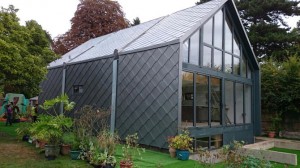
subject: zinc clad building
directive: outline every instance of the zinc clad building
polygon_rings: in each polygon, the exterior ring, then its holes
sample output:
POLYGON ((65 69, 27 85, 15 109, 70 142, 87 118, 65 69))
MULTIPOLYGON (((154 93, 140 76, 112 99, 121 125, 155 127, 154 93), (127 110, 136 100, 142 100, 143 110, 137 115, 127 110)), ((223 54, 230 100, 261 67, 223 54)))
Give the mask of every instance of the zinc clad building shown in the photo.
POLYGON ((40 102, 55 97, 63 92, 68 94, 71 100, 76 102, 75 110, 87 105, 111 108, 114 115, 114 127, 122 138, 129 134, 137 132, 139 136, 139 143, 162 148, 167 148, 167 137, 178 134, 182 128, 188 128, 195 141, 195 146, 201 146, 210 149, 218 148, 235 140, 243 140, 249 143, 254 143, 254 136, 260 134, 260 70, 246 33, 239 18, 237 10, 232 0, 212 0, 212 1, 185 9, 164 17, 159 18, 125 29, 90 40, 67 53, 49 65, 47 79, 41 83, 42 92, 39 96, 40 102))

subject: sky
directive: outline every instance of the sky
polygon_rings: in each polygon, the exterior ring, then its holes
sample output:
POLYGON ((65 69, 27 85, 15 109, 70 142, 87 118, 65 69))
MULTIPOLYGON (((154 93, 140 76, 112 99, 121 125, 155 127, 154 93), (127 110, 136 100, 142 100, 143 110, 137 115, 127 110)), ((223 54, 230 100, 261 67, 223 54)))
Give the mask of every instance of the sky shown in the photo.
MULTIPOLYGON (((71 27, 70 19, 73 17, 79 3, 79 0, 0 0, 0 6, 7 8, 10 4, 14 5, 19 10, 17 14, 20 19, 21 24, 24 25, 25 21, 32 20, 36 20, 43 28, 45 30, 49 32, 53 38, 68 31, 71 27)), ((139 17, 142 23, 162 16, 168 15, 180 10, 193 6, 199 0, 117 0, 122 7, 124 12, 127 19, 132 22, 133 18, 139 17)), ((288 19, 289 26, 295 27, 296 23, 299 19, 299 18, 292 18, 288 19)))

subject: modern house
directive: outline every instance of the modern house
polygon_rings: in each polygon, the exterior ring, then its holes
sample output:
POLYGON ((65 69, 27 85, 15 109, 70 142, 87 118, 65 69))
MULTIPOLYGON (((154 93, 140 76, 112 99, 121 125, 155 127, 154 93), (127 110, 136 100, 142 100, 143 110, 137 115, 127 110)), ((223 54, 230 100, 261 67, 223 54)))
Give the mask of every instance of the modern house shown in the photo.
POLYGON ((183 128, 188 128, 195 139, 195 145, 213 149, 229 143, 233 140, 243 140, 249 143, 254 143, 254 136, 260 134, 260 73, 259 66, 251 47, 235 6, 232 0, 213 0, 206 3, 188 8, 160 18, 90 40, 64 55, 49 65, 47 79, 41 85, 43 91, 39 96, 39 102, 56 97, 63 92, 68 94, 71 100, 76 102, 76 109, 89 105, 100 107, 111 107, 112 113, 112 125, 124 139, 126 135, 138 132, 140 139, 139 143, 162 148, 167 148, 167 136, 176 135, 183 128))

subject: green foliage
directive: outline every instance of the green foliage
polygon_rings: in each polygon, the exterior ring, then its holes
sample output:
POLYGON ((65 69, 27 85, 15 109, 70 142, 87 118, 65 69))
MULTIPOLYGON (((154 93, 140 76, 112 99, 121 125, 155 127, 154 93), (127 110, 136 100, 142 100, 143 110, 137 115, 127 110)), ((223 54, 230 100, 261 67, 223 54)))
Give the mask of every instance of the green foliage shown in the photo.
POLYGON ((28 21, 25 26, 21 26, 17 14, 18 9, 16 9, 11 5, 7 8, 1 8, 0 15, 0 88, 6 93, 10 92, 17 93, 23 93, 27 97, 31 97, 36 95, 40 92, 39 87, 40 82, 43 80, 47 71, 46 68, 47 64, 57 58, 57 57, 50 47, 51 39, 49 39, 47 34, 37 22, 33 21, 28 21))
POLYGON ((50 144, 55 144, 55 145, 59 144, 63 135, 65 129, 67 129, 71 128, 73 123, 71 118, 63 116, 64 115, 55 116, 45 115, 41 115, 40 114, 39 119, 37 122, 33 123, 29 130, 30 130, 30 133, 36 138, 47 142, 50 144))
POLYGON ((29 132, 31 125, 31 123, 29 122, 23 122, 25 123, 21 126, 23 127, 18 127, 16 130, 17 133, 20 139, 22 137, 25 135, 29 135, 30 131, 29 132))
POLYGON ((185 150, 190 150, 191 152, 192 148, 192 143, 193 139, 189 136, 189 132, 187 130, 183 130, 183 133, 180 134, 175 136, 172 140, 172 142, 170 146, 172 146, 176 149, 185 150))
POLYGON ((61 140, 62 137, 64 133, 64 131, 69 131, 73 124, 73 120, 69 117, 67 117, 62 114, 58 115, 55 110, 55 105, 63 103, 65 110, 70 110, 74 107, 75 103, 73 102, 69 102, 69 97, 65 94, 63 94, 59 96, 50 100, 46 100, 40 107, 45 110, 49 114, 51 114, 46 110, 53 109, 56 115, 40 115, 38 121, 32 124, 31 129, 30 127, 30 132, 35 138, 49 142, 51 144, 58 144, 61 140))
POLYGON ((285 61, 281 63, 271 60, 264 62, 261 66, 262 75, 261 79, 262 103, 262 111, 265 112, 274 114, 274 116, 279 115, 280 118, 284 117, 288 115, 293 116, 300 114, 300 91, 299 93, 300 87, 300 59, 296 56, 292 56, 285 61))
POLYGON ((284 20, 284 17, 289 16, 300 15, 299 1, 267 0, 269 1, 253 0, 235 0, 235 2, 243 23, 248 33, 249 38, 252 45, 255 53, 258 58, 267 57, 272 57, 278 60, 285 60, 288 55, 298 53, 297 49, 300 41, 298 32, 293 31, 289 31, 290 29, 287 24, 284 20))
POLYGON ((133 158, 136 156, 141 156, 141 152, 145 152, 145 149, 143 148, 139 148, 138 139, 138 135, 139 134, 135 133, 131 135, 127 135, 126 139, 126 143, 122 148, 122 157, 121 162, 128 163, 133 163, 133 158))
POLYGON ((71 145, 71 149, 74 150, 78 150, 79 148, 80 143, 79 140, 73 132, 65 132, 62 137, 62 142, 63 144, 67 144, 71 145))

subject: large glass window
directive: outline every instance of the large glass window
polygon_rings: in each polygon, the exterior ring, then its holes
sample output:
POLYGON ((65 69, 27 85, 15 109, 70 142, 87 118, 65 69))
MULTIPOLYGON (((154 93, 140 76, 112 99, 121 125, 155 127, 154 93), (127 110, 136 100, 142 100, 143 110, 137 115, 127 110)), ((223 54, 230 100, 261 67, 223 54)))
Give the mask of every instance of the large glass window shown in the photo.
POLYGON ((212 20, 213 22, 212 18, 204 24, 203 29, 203 41, 208 44, 212 45, 212 37, 213 31, 211 30, 213 30, 212 26, 213 26, 212 22, 213 24, 212 20))
POLYGON ((211 59, 212 55, 211 48, 206 46, 204 46, 203 49, 203 66, 206 67, 211 67, 211 59))
POLYGON ((246 61, 245 57, 243 56, 242 55, 241 66, 241 75, 242 77, 246 77, 247 70, 246 61))
POLYGON ((211 77, 211 95, 211 125, 213 126, 217 125, 221 125, 222 124, 221 121, 222 116, 221 109, 221 96, 222 94, 221 79, 213 77, 211 77))
POLYGON ((228 18, 226 16, 225 25, 225 37, 224 41, 225 45, 225 50, 231 53, 232 53, 232 31, 231 29, 232 27, 228 18))
POLYGON ((233 69, 233 73, 237 75, 240 75, 240 58, 236 57, 234 57, 234 64, 233 69))
POLYGON ((251 109, 252 104, 251 87, 250 85, 245 85, 245 123, 251 123, 251 115, 252 107, 251 109))
POLYGON ((231 81, 227 81, 226 79, 225 84, 225 124, 228 125, 234 124, 234 83, 231 81))
POLYGON ((193 73, 187 72, 183 72, 182 75, 182 126, 185 127, 189 127, 193 126, 193 96, 193 73))
POLYGON ((193 34, 190 39, 190 58, 189 62, 192 64, 199 65, 199 30, 193 34))
POLYGON ((214 18, 214 46, 219 48, 222 49, 223 39, 223 11, 221 10, 217 12, 214 18))
POLYGON ((236 36, 235 35, 233 42, 234 46, 233 47, 233 52, 236 56, 240 56, 240 50, 239 43, 236 36))
POLYGON ((230 73, 232 73, 232 55, 231 55, 227 53, 225 53, 225 72, 230 73))
POLYGON ((235 90, 236 96, 236 124, 242 124, 243 122, 243 117, 244 119, 243 114, 244 114, 243 109, 243 103, 244 105, 243 96, 243 84, 239 83, 236 83, 236 87, 235 85, 236 91, 235 90))
POLYGON ((217 49, 215 49, 214 52, 214 66, 213 66, 215 70, 220 71, 222 71, 222 51, 221 51, 217 49))
POLYGON ((208 121, 209 108, 208 103, 209 102, 208 97, 208 77, 203 75, 197 74, 196 77, 196 126, 200 127, 207 126, 208 126, 209 122, 208 121))
POLYGON ((186 40, 183 44, 182 50, 183 56, 183 62, 189 62, 189 57, 188 59, 189 53, 189 40, 186 40))

